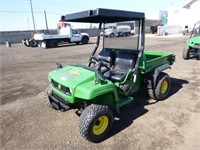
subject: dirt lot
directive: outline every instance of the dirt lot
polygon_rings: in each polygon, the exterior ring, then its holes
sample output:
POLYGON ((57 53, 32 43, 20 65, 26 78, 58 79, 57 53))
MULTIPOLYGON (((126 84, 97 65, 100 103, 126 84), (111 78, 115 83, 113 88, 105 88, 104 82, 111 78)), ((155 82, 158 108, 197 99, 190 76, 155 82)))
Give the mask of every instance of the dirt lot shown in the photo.
POLYGON ((194 59, 186 61, 182 59, 182 51, 185 46, 185 42, 188 37, 176 36, 156 37, 149 35, 146 39, 146 50, 164 51, 173 52, 176 56, 176 61, 171 70, 167 71, 172 79, 172 89, 170 93, 170 97, 163 101, 156 102, 149 98, 146 93, 141 91, 136 97, 136 101, 122 109, 121 119, 115 121, 112 129, 108 137, 103 141, 97 144, 91 143, 82 139, 77 129, 77 125, 79 117, 75 114, 75 110, 71 110, 67 112, 56 111, 46 106, 43 98, 44 90, 48 85, 47 76, 50 71, 56 68, 55 62, 60 62, 64 65, 71 63, 77 63, 86 64, 90 53, 95 44, 93 43, 87 45, 69 46, 64 46, 59 48, 51 49, 29 48, 25 47, 21 44, 13 44, 11 48, 6 48, 5 44, 0 46, 1 78, 0 76, 1 90, 1 96, 0 115, 1 129, 0 133, 1 139, 1 149, 66 149, 82 150, 83 149, 100 149, 113 150, 111 149, 150 150, 154 149, 157 150, 200 150, 200 62, 194 59))

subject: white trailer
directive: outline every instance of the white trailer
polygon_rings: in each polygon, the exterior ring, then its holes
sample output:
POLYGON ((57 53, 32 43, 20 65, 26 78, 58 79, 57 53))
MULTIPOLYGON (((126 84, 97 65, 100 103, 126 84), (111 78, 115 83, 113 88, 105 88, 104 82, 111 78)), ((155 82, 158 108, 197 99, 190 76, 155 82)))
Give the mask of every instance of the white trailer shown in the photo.
POLYGON ((117 36, 117 37, 122 36, 124 37, 132 35, 131 34, 131 27, 127 25, 121 25, 119 26, 111 26, 107 28, 104 32, 105 37, 112 37, 110 38, 117 36))
POLYGON ((89 40, 89 35, 86 33, 80 33, 76 30, 71 28, 71 25, 63 22, 58 24, 58 33, 60 34, 49 35, 51 34, 42 34, 44 33, 38 34, 34 34, 34 35, 33 39, 26 39, 22 40, 22 43, 27 46, 30 47, 36 47, 49 48, 58 47, 59 43, 63 42, 72 43, 81 44, 79 43, 86 44, 87 44, 89 40))

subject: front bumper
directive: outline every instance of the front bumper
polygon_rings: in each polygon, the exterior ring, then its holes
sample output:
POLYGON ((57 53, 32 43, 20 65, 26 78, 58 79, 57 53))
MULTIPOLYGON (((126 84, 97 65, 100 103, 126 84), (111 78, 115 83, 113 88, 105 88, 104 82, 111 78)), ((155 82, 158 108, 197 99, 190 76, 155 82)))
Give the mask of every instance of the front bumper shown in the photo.
POLYGON ((195 44, 194 49, 196 49, 200 50, 200 45, 196 45, 195 44))
POLYGON ((65 111, 70 109, 69 103, 59 96, 52 91, 51 92, 47 92, 47 93, 50 103, 54 102, 55 103, 61 108, 65 110, 65 111))

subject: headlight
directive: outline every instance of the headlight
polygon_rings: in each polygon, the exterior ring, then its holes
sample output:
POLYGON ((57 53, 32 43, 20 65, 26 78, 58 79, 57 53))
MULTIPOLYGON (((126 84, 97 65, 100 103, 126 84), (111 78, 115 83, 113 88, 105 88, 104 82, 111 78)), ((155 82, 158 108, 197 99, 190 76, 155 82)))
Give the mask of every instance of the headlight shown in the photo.
POLYGON ((48 77, 48 81, 51 82, 51 78, 49 74, 48 77))
POLYGON ((69 89, 71 95, 72 93, 73 90, 70 88, 69 89))
POLYGON ((193 44, 193 42, 191 41, 187 42, 190 44, 193 44))

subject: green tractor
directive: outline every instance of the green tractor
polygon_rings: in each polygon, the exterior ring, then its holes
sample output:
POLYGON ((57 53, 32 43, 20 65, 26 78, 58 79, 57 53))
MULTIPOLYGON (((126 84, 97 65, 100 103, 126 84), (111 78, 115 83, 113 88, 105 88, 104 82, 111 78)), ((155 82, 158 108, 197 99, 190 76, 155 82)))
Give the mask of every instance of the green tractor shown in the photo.
POLYGON ((99 23, 99 32, 96 43, 96 45, 89 58, 88 65, 74 64, 63 66, 61 64, 57 64, 57 69, 49 73, 48 80, 50 83, 50 88, 47 90, 48 100, 51 107, 57 110, 66 111, 70 109, 75 108, 80 116, 78 126, 80 134, 83 138, 92 142, 99 142, 107 135, 112 126, 115 117, 120 114, 120 108, 134 101, 134 94, 138 92, 140 88, 144 87, 148 90, 150 97, 157 100, 161 100, 168 97, 171 85, 170 76, 162 71, 169 69, 175 60, 175 56, 172 54, 164 52, 156 52, 144 51, 145 45, 145 13, 118 10, 104 9, 99 9, 80 12, 67 15, 63 17, 65 21, 71 22, 92 23, 99 23), (119 22, 124 22, 126 21, 135 21, 137 25, 136 31, 137 33, 133 36, 125 37, 105 38, 105 36, 100 33, 107 26, 115 24, 119 22), (99 46, 101 42, 102 46, 99 46))
POLYGON ((200 21, 198 21, 194 26, 192 31, 191 34, 190 38, 188 39, 186 43, 188 48, 186 48, 184 49, 182 54, 183 58, 183 59, 187 60, 191 58, 197 58, 198 61, 200 58, 200 21))

